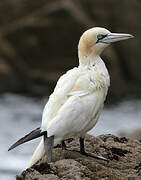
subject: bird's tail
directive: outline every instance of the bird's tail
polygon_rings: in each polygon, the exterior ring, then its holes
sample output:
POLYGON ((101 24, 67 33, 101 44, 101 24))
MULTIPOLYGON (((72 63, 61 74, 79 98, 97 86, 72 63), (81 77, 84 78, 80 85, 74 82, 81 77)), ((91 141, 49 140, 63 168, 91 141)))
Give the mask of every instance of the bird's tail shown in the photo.
MULTIPOLYGON (((20 139, 9 148, 8 151, 9 151, 22 144, 29 141, 39 137, 41 136, 45 136, 47 135, 47 131, 42 132, 40 128, 38 128, 34 130, 25 136, 20 139)), ((29 168, 33 165, 44 156, 45 152, 44 141, 43 137, 42 139, 35 151, 27 167, 28 168, 29 168)), ((54 145, 55 146, 63 139, 61 138, 55 138, 54 145)))
POLYGON ((34 130, 20 139, 9 148, 8 151, 9 151, 20 145, 24 143, 32 140, 44 135, 47 133, 46 131, 42 132, 40 128, 38 128, 34 130))
MULTIPOLYGON (((9 148, 8 151, 9 151, 22 144, 29 141, 37 138, 46 134, 47 133, 46 131, 42 132, 40 128, 38 128, 34 130, 25 136, 20 139, 9 148)), ((29 164, 28 167, 30 167, 38 161, 44 154, 45 153, 44 146, 43 137, 40 143, 35 151, 29 164)))

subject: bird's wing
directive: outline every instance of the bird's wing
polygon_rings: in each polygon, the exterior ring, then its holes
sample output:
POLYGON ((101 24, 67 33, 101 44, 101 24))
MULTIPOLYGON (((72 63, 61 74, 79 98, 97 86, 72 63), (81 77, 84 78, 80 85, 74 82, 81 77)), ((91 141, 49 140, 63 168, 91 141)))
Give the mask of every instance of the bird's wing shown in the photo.
POLYGON ((52 136, 53 135, 57 137, 66 137, 82 134, 87 132, 87 129, 91 129, 95 124, 97 120, 96 118, 95 118, 100 109, 101 111, 101 106, 103 101, 102 96, 100 97, 97 91, 95 93, 84 95, 86 96, 80 96, 80 97, 76 95, 72 96, 70 96, 66 102, 64 104, 59 110, 57 114, 48 124, 47 128, 48 136, 52 136), (90 127, 87 126, 91 125, 90 126, 90 127), (93 121, 92 123, 90 122, 93 121))
MULTIPOLYGON (((66 103, 71 103, 73 106, 74 100, 72 103, 71 100, 74 96, 75 97, 85 96, 90 93, 90 92, 96 88, 94 84, 90 81, 89 73, 83 72, 79 70, 81 69, 75 68, 69 71, 59 79, 57 84, 53 93, 50 97, 49 100, 46 105, 43 112, 42 123, 42 130, 47 130, 48 125, 53 121, 61 110, 62 108, 66 107, 66 103)), ((81 111, 82 111, 78 106, 77 108, 81 111)), ((70 114, 69 112, 68 114, 70 114)), ((76 108, 76 105, 75 106, 76 108)))

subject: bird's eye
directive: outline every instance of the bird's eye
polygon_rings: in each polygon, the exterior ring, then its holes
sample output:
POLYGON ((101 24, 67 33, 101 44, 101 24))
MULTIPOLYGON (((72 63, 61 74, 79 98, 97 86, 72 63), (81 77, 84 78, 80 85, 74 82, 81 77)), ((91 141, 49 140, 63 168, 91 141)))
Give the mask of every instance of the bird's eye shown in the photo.
POLYGON ((98 40, 100 40, 106 37, 108 35, 98 34, 97 37, 98 40))

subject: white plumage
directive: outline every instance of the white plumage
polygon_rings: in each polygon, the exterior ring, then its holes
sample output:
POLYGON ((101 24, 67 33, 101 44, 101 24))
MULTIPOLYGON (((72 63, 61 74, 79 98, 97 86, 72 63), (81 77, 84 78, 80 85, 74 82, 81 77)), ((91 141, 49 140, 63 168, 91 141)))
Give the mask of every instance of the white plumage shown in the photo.
MULTIPOLYGON (((55 136, 54 145, 58 144, 63 140, 71 137, 76 136, 80 137, 85 135, 88 131, 94 127, 100 115, 110 82, 108 73, 104 63, 103 62, 100 57, 95 60, 95 65, 90 66, 86 67, 82 65, 78 66, 79 67, 74 69, 70 70, 59 79, 53 93, 50 97, 45 107, 43 112, 42 123, 41 127, 43 131, 47 130, 48 136, 55 136)), ((40 147, 44 152, 44 145, 42 141, 42 147, 40 147)), ((32 160, 34 165, 33 158, 32 160)), ((29 165, 30 166, 33 164, 29 165)))
MULTIPOLYGON (((48 102, 44 109, 42 121, 42 127, 41 125, 42 131, 47 130, 49 136, 54 136, 61 139, 69 138, 67 137, 79 135, 77 136, 81 136, 85 134, 85 133, 93 127, 97 120, 99 112, 103 105, 109 84, 109 76, 105 66, 102 60, 98 58, 95 65, 90 67, 80 66, 69 71, 64 75, 60 78, 53 93, 50 97, 48 102)), ((55 146, 56 144, 59 142, 55 142, 55 146)))
MULTIPOLYGON (((133 37, 129 34, 116 34, 111 32, 104 28, 92 28, 83 33, 80 39, 78 47, 79 62, 79 66, 70 70, 59 79, 53 93, 51 95, 45 107, 43 112, 41 128, 42 132, 47 131, 47 136, 49 137, 54 136, 54 146, 55 146, 62 141, 68 138, 77 137, 84 137, 86 133, 94 127, 98 120, 100 114, 103 107, 104 103, 110 83, 109 75, 106 67, 104 63, 100 57, 101 52, 112 42, 127 39, 133 37)), ((33 155, 28 167, 30 167, 38 161, 45 153, 45 148, 43 138, 42 139, 36 150, 33 155)))
MULTIPOLYGON (((98 120, 100 114, 103 107, 104 103, 110 83, 109 75, 106 67, 104 63, 100 57, 101 52, 112 42, 127 39, 133 37, 132 35, 128 34, 119 34, 111 33, 107 29, 103 28, 93 28, 88 30, 81 36, 78 47, 79 61, 79 66, 70 70, 59 79, 53 93, 51 95, 44 109, 42 119, 42 123, 41 127, 42 131, 47 131, 47 137, 54 136, 54 145, 56 145, 65 139, 72 137, 83 137, 90 130, 94 127, 98 120)), ((39 146, 35 152, 28 166, 29 167, 33 165, 39 159, 44 155, 44 144, 42 139, 39 146)))

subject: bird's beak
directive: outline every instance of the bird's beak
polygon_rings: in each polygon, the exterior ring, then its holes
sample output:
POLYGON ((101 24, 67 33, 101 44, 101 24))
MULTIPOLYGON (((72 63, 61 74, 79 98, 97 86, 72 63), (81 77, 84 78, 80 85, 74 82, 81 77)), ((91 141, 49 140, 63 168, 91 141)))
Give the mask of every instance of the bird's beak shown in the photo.
POLYGON ((103 43, 109 44, 113 42, 115 42, 128 39, 135 37, 134 36, 130 34, 126 34, 114 33, 109 33, 111 34, 107 34, 107 36, 101 40, 99 41, 103 43))

